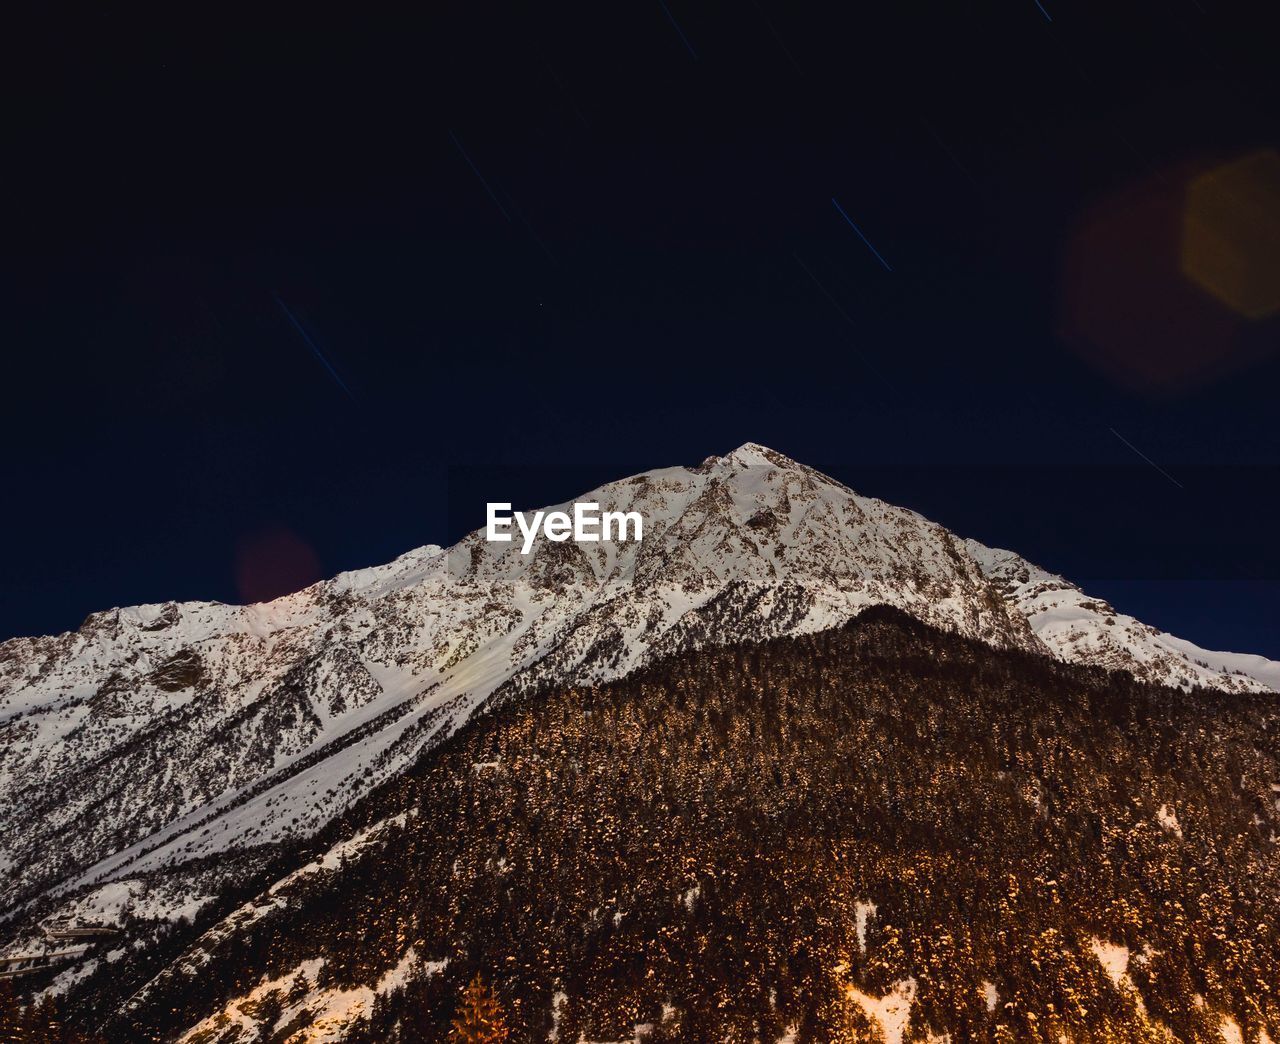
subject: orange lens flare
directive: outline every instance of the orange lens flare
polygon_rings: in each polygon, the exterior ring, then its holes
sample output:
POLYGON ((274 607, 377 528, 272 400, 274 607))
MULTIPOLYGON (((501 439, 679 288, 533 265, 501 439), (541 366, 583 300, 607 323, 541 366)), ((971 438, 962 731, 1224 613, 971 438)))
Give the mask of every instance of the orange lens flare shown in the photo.
POLYGON ((1193 178, 1188 186, 1182 231, 1181 270, 1185 276, 1234 312, 1251 320, 1264 319, 1280 311, 1280 155, 1271 149, 1250 154, 1193 178))

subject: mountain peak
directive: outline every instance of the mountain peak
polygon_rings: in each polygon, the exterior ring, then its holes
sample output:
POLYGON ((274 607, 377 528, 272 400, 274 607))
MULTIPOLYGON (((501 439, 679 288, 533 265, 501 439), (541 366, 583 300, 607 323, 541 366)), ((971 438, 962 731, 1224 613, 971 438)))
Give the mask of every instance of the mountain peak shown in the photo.
POLYGON ((473 533, 453 548, 421 547, 384 566, 356 570, 274 603, 245 607, 186 602, 99 614, 77 633, 0 645, 0 724, 14 724, 0 739, 0 794, 23 794, 26 805, 0 803, 0 866, 10 904, 99 882, 136 881, 228 853, 243 858, 290 838, 309 835, 453 732, 486 702, 563 684, 588 685, 619 678, 681 651, 834 630, 870 606, 891 606, 939 629, 994 645, 1112 669, 1168 685, 1263 693, 1280 687, 1280 666, 1259 658, 1206 651, 1142 624, 1015 555, 963 540, 913 512, 858 493, 768 447, 750 442, 697 468, 665 467, 585 493, 578 499, 642 514, 644 541, 540 544, 530 555, 473 533), (25 807, 45 809, 34 827, 25 807))
MULTIPOLYGON (((515 707, 523 694, 535 705, 684 658, 691 664, 723 647, 839 632, 852 619, 909 619, 990 647, 1114 670, 1162 685, 1260 694, 1280 689, 1280 665, 1260 658, 1207 651, 1143 624, 1014 554, 962 539, 912 511, 864 496, 768 447, 750 441, 695 468, 668 466, 608 484, 577 499, 641 515, 644 539, 538 543, 532 554, 474 532, 450 550, 428 544, 384 565, 348 572, 291 596, 255 606, 167 603, 96 614, 78 633, 0 644, 0 959, 45 951, 48 924, 85 922, 124 934, 132 920, 181 923, 265 869, 282 847, 315 839, 333 822, 396 779, 416 778, 418 765, 486 706, 515 707)), ((460 761, 466 795, 497 794, 528 759, 477 750, 460 761)), ((372 825, 282 880, 300 883, 338 870, 378 835, 372 825)), ((224 924, 234 935, 286 901, 241 906, 224 924)), ((94 971, 95 955, 61 973, 55 993, 94 971)), ((820 647, 776 644, 788 664, 820 647)), ((916 669, 905 659, 892 669, 909 678, 916 669)), ((563 776, 539 767, 540 786, 563 776)), ((1112 684, 1099 671, 1088 676, 1103 690, 1112 684)), ((213 1022, 183 1039, 204 1039, 213 1022)))
POLYGON ((786 469, 799 468, 798 462, 775 450, 756 442, 746 442, 725 456, 724 460, 748 467, 755 466, 772 466, 786 469))

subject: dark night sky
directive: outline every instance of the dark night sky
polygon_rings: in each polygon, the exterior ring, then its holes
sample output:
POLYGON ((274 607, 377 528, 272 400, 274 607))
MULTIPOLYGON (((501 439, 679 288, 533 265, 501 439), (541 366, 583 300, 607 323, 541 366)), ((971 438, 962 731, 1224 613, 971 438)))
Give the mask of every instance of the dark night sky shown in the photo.
POLYGON ((1177 249, 1189 178, 1279 141, 1277 64, 1260 5, 1174 0, 1117 5, 1018 0, 987 5, 806 5, 640 0, 623 4, 458 6, 424 22, 327 20, 302 7, 271 24, 173 7, 168 22, 131 25, 116 11, 22 29, 10 43, 24 61, 12 87, 3 293, 5 497, 0 636, 67 630, 96 608, 173 598, 235 600, 376 562, 482 525, 486 498, 537 507, 638 469, 689 462, 757 440, 962 533, 1017 550, 1146 620, 1204 644, 1280 656, 1278 320, 1240 320, 1178 273, 1177 249), (332 366, 336 379, 289 321, 278 296, 332 366), (833 196, 884 259, 883 265, 832 205, 833 196))

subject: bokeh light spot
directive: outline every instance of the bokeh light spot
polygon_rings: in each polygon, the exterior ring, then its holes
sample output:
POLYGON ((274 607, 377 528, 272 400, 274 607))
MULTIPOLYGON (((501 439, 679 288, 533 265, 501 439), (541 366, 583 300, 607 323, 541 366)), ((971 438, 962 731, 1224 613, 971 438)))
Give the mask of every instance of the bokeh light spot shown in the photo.
POLYGON ((1134 182, 1101 201, 1082 216, 1069 241, 1065 257, 1062 293, 1062 331, 1069 345, 1089 365, 1115 383, 1135 391, 1160 396, 1184 393, 1237 366, 1240 347, 1236 333, 1244 320, 1188 281, 1180 271, 1179 252, 1185 193, 1191 171, 1183 170, 1134 182))
POLYGON ((242 604, 252 604, 271 600, 301 590, 323 578, 319 561, 313 549, 295 533, 285 528, 272 528, 252 535, 240 541, 237 551, 235 571, 237 587, 242 604))
POLYGON ((1280 311, 1280 155, 1271 149, 1250 154, 1193 178, 1188 185, 1181 248, 1181 269, 1187 277, 1235 312, 1250 319, 1261 319, 1280 311))

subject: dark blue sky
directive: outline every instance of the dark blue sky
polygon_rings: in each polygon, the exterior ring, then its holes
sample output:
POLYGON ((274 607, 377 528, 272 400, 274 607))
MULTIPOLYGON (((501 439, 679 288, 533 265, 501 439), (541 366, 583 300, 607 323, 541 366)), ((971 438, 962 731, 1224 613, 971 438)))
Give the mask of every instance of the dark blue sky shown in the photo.
POLYGON ((379 561, 482 525, 485 499, 547 504, 633 470, 698 460, 754 439, 828 471, 860 491, 912 507, 963 534, 1016 549, 1145 619, 1207 645, 1280 655, 1280 450, 1276 319, 1241 320, 1177 270, 1189 179, 1277 143, 1277 71, 1255 4, 1075 4, 930 5, 875 12, 761 3, 692 5, 651 4, 441 8, 431 23, 327 23, 313 12, 264 23, 96 21, 33 26, 25 36, 0 331, 5 347, 5 563, 0 586, 0 637, 72 629, 93 609, 173 598, 239 599, 256 561, 256 594, 379 561))

